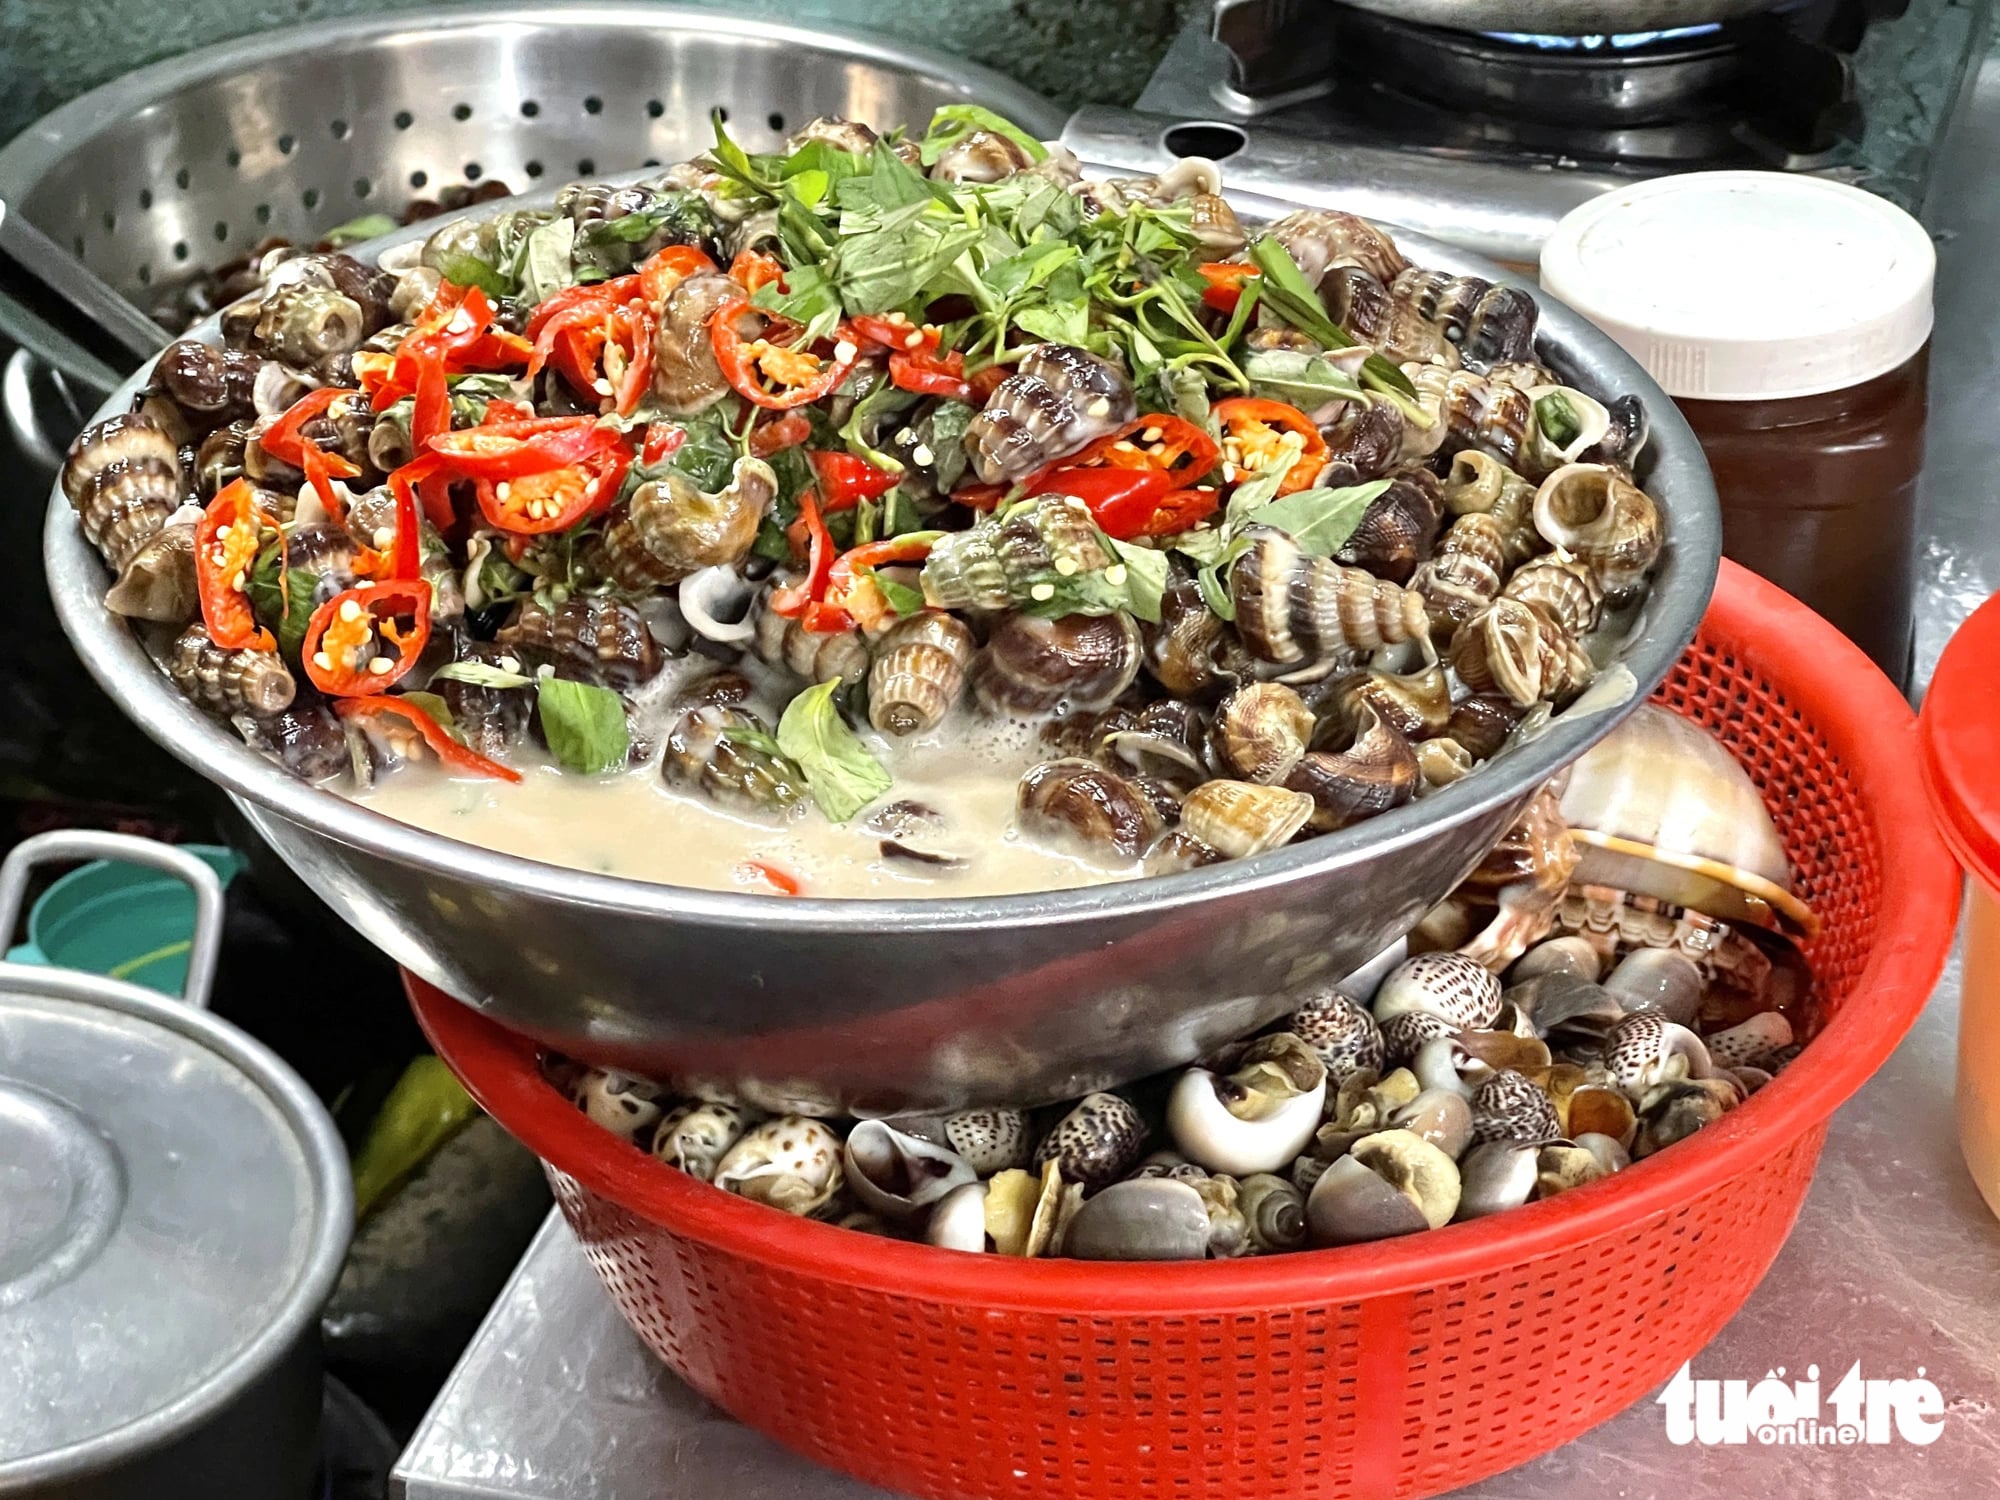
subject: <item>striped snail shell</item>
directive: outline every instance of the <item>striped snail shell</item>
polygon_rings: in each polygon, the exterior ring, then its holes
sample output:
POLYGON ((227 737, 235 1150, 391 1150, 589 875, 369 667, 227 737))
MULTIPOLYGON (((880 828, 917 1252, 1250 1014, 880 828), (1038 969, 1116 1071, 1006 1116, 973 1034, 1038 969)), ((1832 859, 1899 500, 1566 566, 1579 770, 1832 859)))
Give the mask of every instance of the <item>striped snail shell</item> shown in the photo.
POLYGON ((1594 673, 1594 664, 1570 634, 1538 607, 1504 596, 1484 608, 1456 632, 1450 646, 1450 660, 1461 681, 1477 695, 1497 690, 1523 710, 1541 701, 1561 705, 1581 691, 1594 673))
POLYGON ((1073 497, 1047 494, 1000 519, 989 519, 968 530, 940 538, 925 563, 921 580, 928 604, 945 609, 971 608, 996 610, 1039 603, 1054 595, 1054 578, 1106 571, 1116 563, 1084 502, 1073 497))
POLYGON ((270 715, 236 714, 231 720, 248 744, 277 760, 286 770, 306 781, 318 784, 351 770, 352 762, 345 728, 325 700, 307 691, 300 692, 288 706, 270 715))
POLYGON ((1270 784, 1283 783, 1305 752, 1316 725, 1312 711, 1294 689, 1276 682, 1255 682, 1236 688, 1217 708, 1210 741, 1216 760, 1233 775, 1248 781, 1270 784))
POLYGON ((1326 831, 1349 826, 1412 800, 1422 779, 1417 759, 1407 739, 1369 701, 1360 702, 1356 715, 1357 732, 1351 745, 1344 752, 1310 751, 1296 763, 1283 783, 1288 789, 1306 794, 1314 804, 1310 821, 1315 830, 1326 831))
POLYGON ((266 355, 296 367, 308 367, 330 355, 353 351, 368 333, 365 311, 354 299, 337 290, 302 280, 282 285, 264 295, 252 333, 253 346, 266 355))
POLYGON ((1077 347, 1048 343, 1032 347, 968 426, 964 442, 978 477, 986 483, 1013 483, 1123 425, 1133 418, 1137 408, 1130 380, 1119 366, 1077 347))
POLYGON ((808 792, 801 773, 789 760, 754 743, 770 733, 758 716, 741 707, 712 705, 687 709, 667 736, 661 774, 668 784, 697 790, 720 805, 754 813, 781 814, 804 804, 808 792))
POLYGON ((1606 465, 1572 464, 1556 470, 1541 485, 1534 500, 1534 525, 1549 545, 1566 551, 1588 567, 1607 596, 1620 599, 1639 589, 1662 548, 1662 530, 1656 506, 1642 490, 1606 465))
POLYGON ((1016 613, 1003 618, 973 662, 970 675, 974 692, 981 706, 994 714, 1035 717, 1058 711, 1103 708, 1120 696, 1135 680, 1143 651, 1137 627, 1130 617, 1122 612, 1108 616, 1070 615, 1052 619, 1016 613))
POLYGON ((1182 824, 1191 835, 1229 858, 1245 858, 1287 845, 1302 829, 1315 811, 1312 797, 1283 788, 1233 780, 1217 780, 1204 783, 1190 792, 1181 807, 1182 824))
POLYGON ((140 547, 155 535, 184 501, 183 475, 176 442, 156 418, 136 413, 116 416, 87 427, 72 443, 61 474, 61 489, 78 513, 85 536, 96 547, 114 573, 121 573, 140 547))
POLYGON ((1041 763, 1023 774, 1017 793, 1017 824, 1024 835, 1045 843, 1079 846, 1089 852, 1132 860, 1146 852, 1166 824, 1157 804, 1127 778, 1093 761, 1067 758, 1041 763))
POLYGON ((192 506, 182 508, 134 551, 103 600, 107 608, 122 616, 177 626, 186 624, 200 613, 195 557, 195 541, 199 516, 192 506))
POLYGON ((1581 637, 1596 627, 1605 594, 1592 569, 1579 559, 1561 554, 1548 554, 1529 560, 1508 579, 1501 596, 1516 599, 1540 609, 1573 637, 1581 637))
POLYGON ((1446 370, 1437 366, 1416 366, 1409 373, 1421 403, 1434 420, 1431 445, 1453 455, 1466 448, 1481 451, 1514 468, 1535 427, 1534 405, 1527 394, 1511 386, 1496 383, 1470 370, 1446 370))
POLYGON ((1402 467, 1389 474, 1389 488, 1372 500, 1335 556, 1340 563, 1361 568, 1398 584, 1408 584, 1419 564, 1431 556, 1443 514, 1440 482, 1429 470, 1416 466, 1402 467))
POLYGON ((635 607, 613 599, 578 596, 565 601, 551 611, 532 599, 521 600, 512 619, 496 633, 496 643, 530 666, 551 665, 559 675, 571 675, 619 691, 629 690, 657 675, 664 664, 664 653, 635 607))
POLYGON ((1143 624, 1144 664, 1151 677, 1169 692, 1181 698, 1200 696, 1222 677, 1218 656, 1227 646, 1228 626, 1208 608, 1194 579, 1177 573, 1163 593, 1159 622, 1143 624))
POLYGON ((1408 424, 1399 409, 1386 402, 1352 401, 1343 404, 1331 419, 1322 423, 1321 433, 1328 446, 1329 467, 1321 482, 1330 486, 1362 484, 1382 477, 1403 460, 1408 424))
POLYGON ((837 678, 847 686, 860 681, 870 670, 868 647, 857 629, 829 632, 808 631, 800 619, 781 615, 770 607, 771 590, 767 589, 752 606, 753 648, 758 658, 771 665, 784 667, 811 683, 837 678))
POLYGON ((1418 594, 1356 568, 1345 567, 1329 558, 1307 556, 1287 534, 1259 529, 1251 546, 1231 567, 1228 587, 1236 612, 1236 628, 1244 643, 1257 658, 1282 665, 1333 660, 1341 652, 1369 652, 1427 635, 1429 626, 1422 598, 1418 594))
POLYGON ((172 643, 165 665, 168 675, 186 698, 220 717, 241 714, 260 716, 276 713, 291 704, 296 690, 292 675, 274 651, 253 648, 231 649, 216 645, 203 625, 195 622, 172 643))
POLYGON ((934 729, 962 696, 976 644, 970 629, 953 614, 927 609, 897 621, 874 644, 874 658, 869 675, 869 715, 872 726, 885 733, 906 736, 934 729))
POLYGON ((1313 208, 1297 210, 1271 223, 1265 231, 1283 247, 1309 283, 1317 287, 1331 268, 1356 265, 1384 284, 1392 282, 1408 264, 1390 236, 1362 217, 1343 211, 1313 208))
POLYGON ((1420 313, 1409 298, 1396 295, 1392 288, 1357 266, 1331 269, 1320 284, 1321 297, 1333 319, 1362 343, 1370 346, 1397 364, 1413 362, 1453 369, 1459 366, 1459 354, 1440 326, 1420 313))
POLYGON ((777 479, 769 465, 759 458, 745 457, 736 461, 730 483, 717 493, 705 493, 689 478, 673 468, 639 486, 627 503, 608 520, 599 551, 604 572, 619 586, 637 592, 676 583, 707 567, 733 567, 748 556, 763 517, 777 492, 777 479))
POLYGON ((1434 637, 1445 640, 1478 611, 1498 597, 1506 570, 1506 544, 1502 523, 1489 512, 1475 512, 1458 516, 1446 531, 1433 557, 1417 569, 1409 585, 1424 598, 1434 637))
POLYGON ((203 502, 212 499, 224 486, 243 474, 245 447, 252 424, 251 419, 241 418, 218 428, 203 439, 197 450, 194 478, 196 496, 203 502))

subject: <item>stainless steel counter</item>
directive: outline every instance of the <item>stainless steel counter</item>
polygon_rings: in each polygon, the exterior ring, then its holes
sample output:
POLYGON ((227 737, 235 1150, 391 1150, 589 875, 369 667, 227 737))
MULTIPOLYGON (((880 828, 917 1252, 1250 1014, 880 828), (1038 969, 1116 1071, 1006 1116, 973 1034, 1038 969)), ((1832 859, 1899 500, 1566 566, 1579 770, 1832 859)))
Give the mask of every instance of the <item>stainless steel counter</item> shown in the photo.
MULTIPOLYGON (((1795 1379, 1816 1363, 1827 1391, 1858 1360, 1865 1378, 1912 1378, 1922 1368, 1946 1397, 1942 1434, 1930 1447, 1674 1447, 1659 1406, 1645 1401, 1557 1453, 1462 1492, 1460 1500, 1744 1500, 1745 1496, 1886 1500, 1950 1493, 1968 1500, 2000 1490, 2000 1230, 1968 1179, 1955 1147, 1951 1103, 1958 992, 1957 960, 1931 1005, 1884 1070, 1836 1117, 1814 1187, 1791 1238, 1762 1287, 1693 1365, 1694 1376, 1754 1382, 1781 1366, 1795 1379)), ((612 1309, 563 1224, 551 1220, 397 1468, 402 1493, 414 1500, 471 1497, 602 1500, 849 1500, 878 1493, 809 1465, 715 1412, 651 1359, 612 1309)), ((1930 200, 1942 257, 1917 674, 1924 680, 1953 627, 2000 582, 2000 525, 1996 525, 1992 424, 2000 382, 2000 193, 1991 189, 1990 163, 2000 156, 2000 62, 1987 64, 1948 145, 1930 200)), ((1589 1350, 1577 1350, 1576 1379, 1589 1379, 1589 1350)))

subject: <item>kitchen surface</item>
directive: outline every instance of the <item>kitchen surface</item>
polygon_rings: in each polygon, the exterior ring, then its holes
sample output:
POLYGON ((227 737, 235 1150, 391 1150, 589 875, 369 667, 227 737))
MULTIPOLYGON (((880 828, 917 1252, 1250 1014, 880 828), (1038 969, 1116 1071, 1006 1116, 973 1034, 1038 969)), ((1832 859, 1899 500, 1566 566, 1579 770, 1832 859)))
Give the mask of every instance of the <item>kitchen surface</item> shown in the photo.
MULTIPOLYGON (((2000 386, 2000 193, 2000 41, 1989 0, 1804 0, 1774 13, 1588 37, 1435 31, 1366 3, 1336 11, 1313 0, 744 0, 727 11, 831 29, 867 28, 983 64, 1050 100, 1064 141, 1096 176, 1157 172, 1181 154, 1215 157, 1244 213, 1339 204, 1528 273, 1558 220, 1597 195, 1675 171, 1752 167, 1826 178, 1875 192, 1919 216, 1938 250, 1928 423, 1917 503, 1914 661, 1902 686, 1918 705, 1952 633, 2000 587, 2000 530, 1991 525, 1991 409, 2000 386)), ((40 579, 42 513, 60 447, 103 395, 27 356, 44 334, 0 290, 0 463, 26 479, 0 515, 1 585, 19 601, 18 651, 0 652, 0 851, 47 827, 113 828, 213 846, 222 965, 212 1009, 296 1067, 353 1155, 364 1220, 321 1322, 328 1374, 314 1500, 635 1500, 843 1500, 884 1493, 792 1454, 709 1403, 666 1367, 619 1315, 528 1151, 486 1116, 423 1044, 392 961, 326 909, 307 882, 264 844, 276 820, 225 797, 140 735, 75 662, 40 579)), ((1804 1210, 1764 1281, 1690 1365, 1695 1380, 1823 1379, 1932 1380, 1944 1396, 1936 1441, 1789 1446, 1677 1444, 1650 1397, 1528 1464, 1451 1493, 1475 1500, 1810 1494, 1835 1500, 1983 1492, 2000 1462, 2000 1226, 1963 1165, 1953 1099, 1964 933, 1935 995, 1885 1064, 1834 1117, 1804 1210)), ((296 22, 453 9, 409 2, 191 0, 167 13, 143 0, 0 0, 0 143, 65 101, 153 61, 296 22)), ((346 114, 334 121, 321 190, 277 210, 321 229, 432 193, 453 209, 486 178, 539 187, 546 147, 524 133, 468 164, 380 177, 348 182, 346 114)), ((115 210, 64 204, 61 173, 15 187, 0 156, 0 190, 127 295, 161 309, 171 294, 116 252, 115 210)), ((246 247, 255 232, 196 207, 203 150, 221 161, 224 140, 180 123, 157 134, 195 168, 183 240, 159 284, 246 247)), ((550 93, 509 75, 505 110, 526 133, 550 93)), ((180 212, 166 176, 136 201, 143 214, 180 212)), ((47 962, 56 939, 24 929, 12 957, 47 962)), ((227 159, 254 172, 264 159, 239 137, 227 159)), ((590 156, 574 165, 605 174, 639 165, 590 156)), ((270 163, 294 156, 287 124, 270 163)), ((416 876, 397 905, 426 899, 416 876)))

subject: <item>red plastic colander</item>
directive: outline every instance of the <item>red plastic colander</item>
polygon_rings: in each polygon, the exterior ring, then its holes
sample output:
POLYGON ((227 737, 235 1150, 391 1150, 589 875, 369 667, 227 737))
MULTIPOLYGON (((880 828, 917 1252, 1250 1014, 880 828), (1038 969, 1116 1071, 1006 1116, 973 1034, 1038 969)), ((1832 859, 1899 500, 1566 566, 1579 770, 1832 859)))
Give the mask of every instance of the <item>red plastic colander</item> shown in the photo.
POLYGON ((1720 1330, 1774 1260, 1807 1191, 1831 1113, 1879 1066, 1913 1021, 1941 972, 1958 909, 1958 873, 1931 829, 1909 708, 1859 651, 1788 595, 1726 562, 1708 619, 1658 699, 1719 735, 1749 768, 1779 824, 1803 894, 1825 923, 1808 954, 1829 1021, 1784 1075, 1700 1135, 1603 1182, 1493 1218, 1363 1247, 1196 1265, 1112 1266, 949 1253, 793 1219, 699 1183, 599 1130, 539 1077, 534 1046, 415 980, 411 991, 423 1027, 481 1104, 549 1164, 560 1204, 625 1317, 654 1351, 705 1397, 806 1456, 884 1487, 941 1500, 998 1497, 1148 1500, 1167 1495, 1425 1497, 1512 1467, 1569 1440, 1651 1391, 1720 1330))

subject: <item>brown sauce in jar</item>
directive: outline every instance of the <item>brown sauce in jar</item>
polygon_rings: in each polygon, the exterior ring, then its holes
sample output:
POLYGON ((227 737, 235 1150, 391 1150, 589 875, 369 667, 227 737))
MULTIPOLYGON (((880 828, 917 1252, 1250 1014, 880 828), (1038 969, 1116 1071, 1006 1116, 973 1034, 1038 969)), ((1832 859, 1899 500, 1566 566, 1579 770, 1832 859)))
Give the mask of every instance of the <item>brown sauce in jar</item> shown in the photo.
POLYGON ((1720 501, 1726 554, 1808 604, 1862 648, 1900 686, 1907 686, 1913 651, 1915 500, 1923 456, 1927 398, 1927 348, 1887 374, 1846 389, 1780 400, 1720 401, 1682 399, 1677 403, 1696 432, 1712 467, 1720 501))

